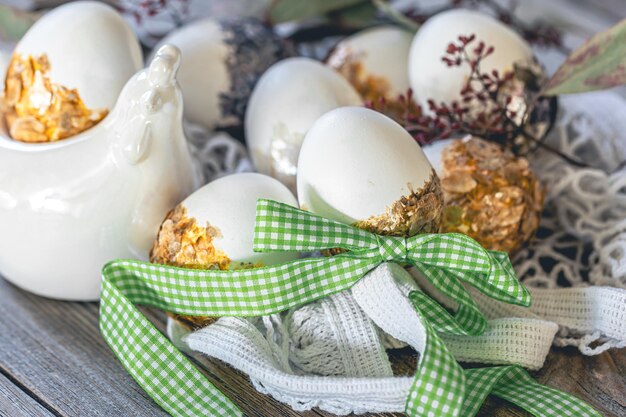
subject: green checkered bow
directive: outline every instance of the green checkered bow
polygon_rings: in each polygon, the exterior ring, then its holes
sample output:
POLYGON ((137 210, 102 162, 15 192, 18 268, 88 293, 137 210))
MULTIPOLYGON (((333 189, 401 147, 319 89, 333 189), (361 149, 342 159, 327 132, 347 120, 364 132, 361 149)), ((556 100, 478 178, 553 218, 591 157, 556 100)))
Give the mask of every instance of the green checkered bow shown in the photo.
POLYGON ((517 280, 506 254, 487 251, 469 237, 456 234, 420 235, 406 239, 380 236, 273 201, 258 200, 254 247, 258 251, 311 251, 340 248, 346 251, 331 258, 307 258, 261 268, 223 271, 186 269, 129 260, 112 261, 103 268, 100 325, 103 336, 129 373, 160 406, 174 416, 223 416, 242 415, 237 407, 206 379, 136 308, 134 304, 144 304, 178 314, 220 316, 260 316, 280 312, 350 288, 368 272, 384 262, 393 261, 413 265, 438 289, 459 304, 454 316, 421 291, 414 291, 409 295, 426 330, 426 345, 419 362, 415 379, 407 398, 406 411, 409 416, 473 417, 489 392, 515 403, 538 416, 600 416, 595 410, 575 397, 537 384, 521 368, 515 366, 462 370, 437 333, 476 335, 484 332, 488 323, 462 284, 468 283, 496 300, 527 306, 531 303, 529 293, 517 280))
MULTIPOLYGON (((461 334, 478 335, 485 331, 487 323, 484 317, 462 283, 471 284, 487 295, 499 301, 526 306, 530 306, 530 295, 527 289, 518 281, 507 254, 502 252, 487 251, 474 240, 462 234, 424 234, 407 238, 382 236, 335 221, 323 218, 287 205, 267 200, 258 200, 254 240, 254 249, 261 252, 284 251, 304 252, 338 248, 348 251, 329 260, 320 258, 317 262, 324 266, 317 271, 330 279, 339 269, 342 275, 357 279, 383 262, 394 261, 413 265, 441 292, 459 303, 459 308, 451 322, 456 323, 456 328, 461 334)), ((437 312, 437 318, 446 310, 442 309, 437 312)))

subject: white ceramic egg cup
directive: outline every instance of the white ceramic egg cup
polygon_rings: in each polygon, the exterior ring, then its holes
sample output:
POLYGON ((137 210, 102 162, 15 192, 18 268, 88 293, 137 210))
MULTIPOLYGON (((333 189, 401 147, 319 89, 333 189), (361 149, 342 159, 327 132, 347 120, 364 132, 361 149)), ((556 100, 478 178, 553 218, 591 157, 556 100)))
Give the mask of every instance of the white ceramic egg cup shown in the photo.
POLYGON ((68 300, 98 300, 100 288, 100 271, 104 263, 115 258, 146 258, 159 226, 168 211, 200 185, 200 180, 194 170, 182 126, 182 96, 176 81, 176 73, 180 63, 180 52, 175 46, 163 45, 147 68, 140 71, 128 81, 109 115, 96 126, 71 138, 52 143, 32 144, 14 141, 4 134, 0 136, 0 274, 16 285, 39 295, 68 300))

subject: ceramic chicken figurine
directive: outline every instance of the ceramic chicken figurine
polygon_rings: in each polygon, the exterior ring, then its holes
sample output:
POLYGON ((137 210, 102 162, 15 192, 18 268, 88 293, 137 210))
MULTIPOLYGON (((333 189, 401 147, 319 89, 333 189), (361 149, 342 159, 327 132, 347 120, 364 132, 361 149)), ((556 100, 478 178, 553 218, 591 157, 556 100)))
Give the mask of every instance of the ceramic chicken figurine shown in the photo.
POLYGON ((110 114, 96 126, 73 137, 58 142, 40 143, 22 143, 0 135, 0 274, 18 286, 40 295, 67 300, 95 300, 99 298, 101 266, 110 259, 127 257, 145 259, 166 212, 200 185, 200 179, 194 170, 182 127, 182 96, 176 81, 176 73, 180 63, 180 52, 176 47, 164 44, 146 69, 140 71, 127 82, 110 114))

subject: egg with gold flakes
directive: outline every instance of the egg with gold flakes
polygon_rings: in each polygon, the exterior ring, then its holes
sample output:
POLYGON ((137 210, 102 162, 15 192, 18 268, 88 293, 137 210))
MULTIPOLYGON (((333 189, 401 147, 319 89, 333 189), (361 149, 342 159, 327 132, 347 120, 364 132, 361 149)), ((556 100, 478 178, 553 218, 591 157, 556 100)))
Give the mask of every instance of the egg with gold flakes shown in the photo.
POLYGON ((299 203, 302 208, 323 216, 384 235, 409 236, 419 233, 438 232, 443 201, 439 180, 418 144, 399 124, 383 114, 361 107, 345 107, 325 113, 309 129, 304 140, 299 158, 297 182, 299 203))
POLYGON ((298 204, 292 193, 282 184, 273 178, 257 173, 241 173, 222 177, 204 186, 192 194, 168 213, 160 228, 149 258, 152 262, 199 269, 236 269, 263 266, 296 259, 298 255, 294 253, 258 253, 253 251, 253 240, 257 199, 270 199, 294 206, 298 204))
POLYGON ((533 172, 526 158, 516 156, 510 151, 495 143, 486 141, 476 137, 468 136, 462 139, 450 139, 438 141, 423 148, 425 153, 440 177, 445 203, 442 227, 442 232, 467 234, 488 249, 512 253, 518 250, 533 237, 539 225, 545 190, 538 178, 533 172))
POLYGON ((361 105, 362 101, 356 90, 337 72, 317 61, 307 58, 290 58, 273 65, 261 78, 254 89, 249 101, 244 123, 246 140, 250 155, 257 170, 277 178, 291 189, 295 189, 295 179, 298 154, 304 136, 315 120, 328 111, 342 106, 361 105))
POLYGON ((345 77, 359 92, 364 99, 373 101, 383 99, 388 100, 396 100, 400 94, 406 94, 409 87, 408 68, 408 55, 413 37, 412 33, 396 26, 379 26, 361 31, 344 39, 335 46, 326 61, 329 66, 335 69, 345 77))
POLYGON ((137 39, 124 19, 111 6, 94 2, 74 2, 57 8, 46 14, 33 25, 16 46, 5 79, 5 90, 3 98, 4 120, 7 133, 15 139, 27 142, 44 142, 67 138, 89 128, 104 118, 109 110, 113 108, 124 85, 143 65, 142 53, 137 39))

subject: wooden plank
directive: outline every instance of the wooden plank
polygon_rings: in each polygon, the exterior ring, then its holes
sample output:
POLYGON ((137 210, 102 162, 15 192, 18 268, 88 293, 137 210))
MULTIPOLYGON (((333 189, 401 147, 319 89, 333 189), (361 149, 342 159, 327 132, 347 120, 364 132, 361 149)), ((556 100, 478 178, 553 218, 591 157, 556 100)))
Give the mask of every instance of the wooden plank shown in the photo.
MULTIPOLYGON (((21 290, 0 278, 0 335, 0 370, 19 382, 51 410, 62 416, 101 416, 122 415, 145 416, 163 416, 167 415, 147 396, 121 366, 100 336, 97 324, 97 304, 61 302, 38 297, 21 290)), ((319 413, 315 411, 299 413, 271 398, 257 392, 252 386, 247 376, 235 371, 226 364, 198 355, 192 355, 192 360, 214 384, 231 398, 248 416, 296 416, 319 417, 319 413)), ((151 311, 148 315, 162 331, 164 327, 164 314, 151 311)))
MULTIPOLYGON (((559 389, 574 395, 586 401, 595 407, 606 417, 626 417, 626 349, 610 350, 599 355, 590 357, 582 355, 576 348, 553 348, 546 360, 544 367, 539 371, 530 374, 543 384, 559 389)), ((478 417, 518 417, 531 415, 503 400, 490 396, 478 414, 478 417)), ((416 365, 416 353, 410 349, 394 350, 391 357, 392 367, 395 374, 409 375, 413 373, 416 365)), ((463 365, 469 367, 474 365, 463 365)))
POLYGON ((0 279, 0 367, 1 372, 16 381, 50 410, 59 416, 103 416, 122 415, 145 416, 167 416, 165 412, 158 408, 124 370, 99 335, 97 324, 97 303, 73 303, 48 300, 22 291, 0 279))
MULTIPOLYGON (((541 383, 565 391, 578 397, 593 405, 604 417, 626 417, 626 349, 611 350, 596 356, 584 356, 575 348, 553 348, 547 358, 545 366, 539 371, 530 373, 541 383)), ((504 401, 490 397, 477 416, 482 417, 525 417, 531 415, 504 401)))
POLYGON ((0 373, 0 417, 49 417, 54 415, 5 376, 0 373))

